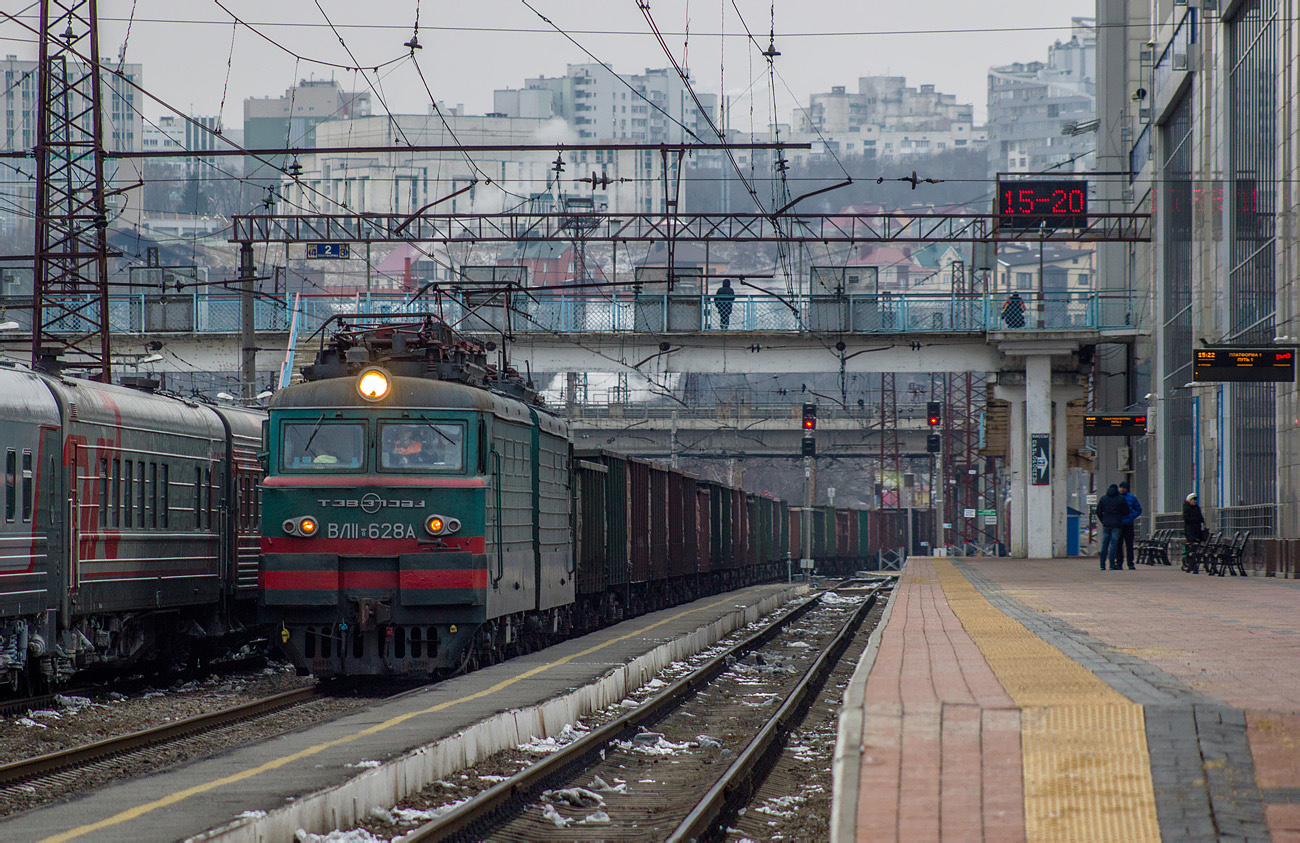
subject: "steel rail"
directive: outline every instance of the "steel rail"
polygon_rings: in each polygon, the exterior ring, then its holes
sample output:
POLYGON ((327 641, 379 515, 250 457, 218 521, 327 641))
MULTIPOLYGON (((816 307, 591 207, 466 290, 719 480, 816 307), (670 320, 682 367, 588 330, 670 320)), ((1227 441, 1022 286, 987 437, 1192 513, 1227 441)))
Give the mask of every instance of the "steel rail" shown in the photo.
POLYGON ((883 583, 871 591, 868 597, 846 622, 828 646, 824 648, 780 707, 764 725, 718 781, 709 790, 667 839, 668 843, 713 839, 749 800, 778 759, 789 735, 801 720, 853 638, 864 619, 874 606, 883 583))
MULTIPOLYGON (((736 659, 772 640, 785 626, 803 616, 820 603, 822 594, 818 594, 797 607, 770 622, 767 626, 710 660, 690 674, 676 681, 640 706, 483 792, 446 813, 400 838, 400 843, 422 843, 452 839, 476 839, 489 832, 492 826, 513 815, 552 782, 575 774, 595 760, 608 744, 634 729, 659 720, 709 684, 732 665, 736 659)), ((874 593, 868 602, 874 602, 874 593)))
POLYGON ((319 694, 315 687, 306 687, 274 695, 242 704, 85 745, 0 765, 0 786, 13 784, 145 748, 182 739, 233 723, 265 715, 311 700, 319 694))

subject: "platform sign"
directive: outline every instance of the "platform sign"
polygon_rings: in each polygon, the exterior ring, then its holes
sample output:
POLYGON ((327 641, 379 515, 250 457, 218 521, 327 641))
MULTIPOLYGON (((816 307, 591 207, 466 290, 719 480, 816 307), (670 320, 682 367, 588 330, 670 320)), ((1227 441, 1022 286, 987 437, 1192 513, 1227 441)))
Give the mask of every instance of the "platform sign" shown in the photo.
POLYGON ((1050 433, 1033 433, 1031 437, 1030 464, 1031 470, 1031 484, 1036 486, 1041 485, 1050 485, 1051 479, 1050 433))
POLYGON ((972 508, 963 508, 963 517, 968 519, 976 517, 976 509, 972 508))
POLYGON ((306 259, 350 259, 350 244, 336 242, 332 243, 306 243, 306 259))
POLYGON ((1294 382, 1296 349, 1258 348, 1236 348, 1195 349, 1193 380, 1199 382, 1294 382))
POLYGON ((1144 436, 1147 432, 1147 416, 1143 414, 1118 414, 1114 415, 1084 415, 1084 435, 1099 436, 1144 436))
POLYGON ((1088 207, 1088 181, 1084 179, 999 179, 996 207, 1000 227, 1010 229, 1036 229, 1041 226, 1049 229, 1082 228, 1087 227, 1088 207))

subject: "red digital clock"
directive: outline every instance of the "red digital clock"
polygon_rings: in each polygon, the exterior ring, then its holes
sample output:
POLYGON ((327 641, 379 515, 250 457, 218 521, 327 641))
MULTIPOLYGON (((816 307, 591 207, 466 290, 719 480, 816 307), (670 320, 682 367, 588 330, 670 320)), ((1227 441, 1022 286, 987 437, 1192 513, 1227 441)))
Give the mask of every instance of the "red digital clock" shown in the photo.
POLYGON ((1012 180, 999 180, 996 207, 1000 226, 1004 228, 1033 229, 1042 227, 1046 229, 1086 228, 1088 212, 1088 182, 1082 179, 1016 179, 1012 180))

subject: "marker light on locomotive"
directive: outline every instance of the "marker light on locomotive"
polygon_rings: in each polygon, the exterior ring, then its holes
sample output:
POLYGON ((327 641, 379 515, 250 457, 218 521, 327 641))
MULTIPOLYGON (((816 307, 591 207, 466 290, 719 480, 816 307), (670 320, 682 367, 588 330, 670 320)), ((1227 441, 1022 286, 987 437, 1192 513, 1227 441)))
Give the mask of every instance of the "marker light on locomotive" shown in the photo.
POLYGON ((444 518, 443 516, 434 514, 426 518, 424 525, 425 529, 430 535, 437 536, 458 532, 461 527, 461 522, 455 518, 444 518))
POLYGON ((357 387, 359 394, 368 401, 377 402, 383 400, 389 393, 391 386, 390 379, 385 371, 377 367, 371 367, 364 370, 357 379, 357 387))
POLYGON ((292 535, 303 537, 311 537, 316 535, 319 531, 319 524, 317 520, 309 515, 296 518, 286 519, 282 526, 284 531, 292 535))

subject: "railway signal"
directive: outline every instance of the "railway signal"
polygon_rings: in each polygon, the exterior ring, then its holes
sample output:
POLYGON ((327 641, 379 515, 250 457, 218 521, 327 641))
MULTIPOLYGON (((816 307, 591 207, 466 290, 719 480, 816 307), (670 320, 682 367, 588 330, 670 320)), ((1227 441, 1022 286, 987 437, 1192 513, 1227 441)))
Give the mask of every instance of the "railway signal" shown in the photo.
POLYGON ((941 415, 940 402, 936 401, 931 401, 927 403, 927 419, 929 427, 936 427, 940 425, 941 421, 941 415))
POLYGON ((816 421, 817 405, 810 403, 803 403, 803 417, 802 425, 804 430, 811 431, 816 429, 816 421))
POLYGON ((807 436, 802 439, 802 456, 816 458, 816 443, 814 438, 810 436, 807 436))

